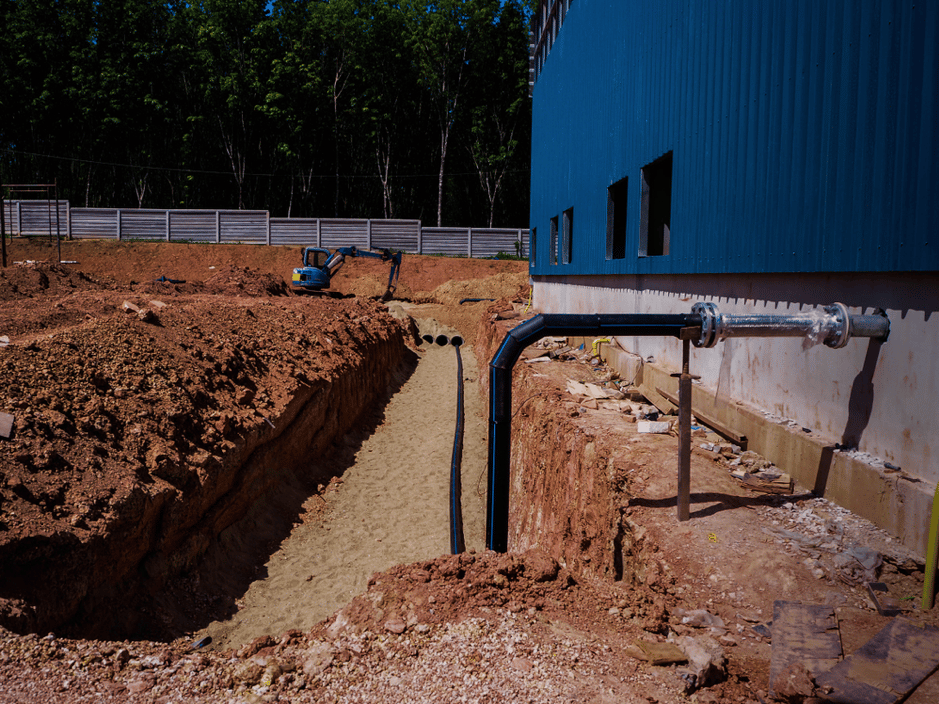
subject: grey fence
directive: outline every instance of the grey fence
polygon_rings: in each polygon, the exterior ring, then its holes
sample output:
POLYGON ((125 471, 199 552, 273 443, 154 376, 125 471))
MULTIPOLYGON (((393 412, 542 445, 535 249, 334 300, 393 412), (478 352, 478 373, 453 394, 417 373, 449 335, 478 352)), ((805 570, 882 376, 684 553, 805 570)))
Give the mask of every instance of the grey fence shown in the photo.
POLYGON ((68 236, 69 203, 65 200, 54 201, 44 200, 3 200, 5 228, 8 233, 26 236, 68 236))
MULTIPOLYGON (((478 257, 491 257, 501 252, 527 257, 529 249, 528 229, 432 227, 423 227, 419 220, 301 218, 271 218, 268 211, 69 208, 67 201, 59 201, 58 215, 61 235, 77 239, 116 239, 120 240, 314 246, 330 249, 352 245, 364 249, 393 249, 410 253, 478 257)), ((5 201, 8 232, 18 235, 56 234, 55 226, 56 208, 46 206, 46 201, 5 201)))

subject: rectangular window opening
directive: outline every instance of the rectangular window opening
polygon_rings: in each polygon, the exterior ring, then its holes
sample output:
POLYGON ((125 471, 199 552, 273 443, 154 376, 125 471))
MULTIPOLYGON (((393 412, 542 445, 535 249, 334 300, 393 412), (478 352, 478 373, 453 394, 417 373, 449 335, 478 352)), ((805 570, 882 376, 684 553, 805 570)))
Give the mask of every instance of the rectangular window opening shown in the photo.
POLYGON ((529 243, 530 263, 533 267, 536 263, 537 241, 536 234, 537 236, 537 227, 532 227, 530 230, 530 241, 529 243))
POLYGON ((668 256, 670 244, 670 222, 673 156, 671 151, 641 169, 641 200, 639 256, 668 256))
POLYGON ((606 259, 624 259, 626 255, 626 234, 628 191, 628 178, 624 178, 608 187, 607 230, 606 259))
POLYGON ((569 208, 563 212, 562 225, 562 264, 570 264, 572 261, 573 237, 572 233, 573 227, 573 208, 569 208))
POLYGON ((550 219, 550 248, 549 261, 550 265, 558 265, 558 217, 556 216, 550 219))

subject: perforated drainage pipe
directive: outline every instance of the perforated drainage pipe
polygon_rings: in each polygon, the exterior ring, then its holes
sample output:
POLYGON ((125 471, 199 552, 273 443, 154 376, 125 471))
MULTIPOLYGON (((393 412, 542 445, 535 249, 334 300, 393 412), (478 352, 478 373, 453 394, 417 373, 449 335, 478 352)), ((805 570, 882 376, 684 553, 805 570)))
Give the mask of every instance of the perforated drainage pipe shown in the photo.
MULTIPOLYGON (((852 336, 886 339, 889 333, 889 321, 882 312, 866 315, 851 316, 844 304, 836 304, 819 311, 788 316, 724 316, 714 303, 697 303, 690 314, 543 314, 524 322, 509 332, 490 363, 490 427, 488 453, 487 548, 501 552, 507 551, 510 481, 512 387, 511 371, 524 348, 546 336, 667 336, 682 339, 684 343, 683 358, 687 361, 689 341, 700 347, 712 347, 718 340, 730 337, 806 337, 834 348, 843 347, 852 336)), ((681 416, 690 416, 690 377, 686 363, 682 373, 680 398, 681 416)), ((690 448, 681 449, 691 439, 689 427, 680 444, 680 465, 690 459, 690 448)), ((679 474, 679 495, 683 491, 679 474)))

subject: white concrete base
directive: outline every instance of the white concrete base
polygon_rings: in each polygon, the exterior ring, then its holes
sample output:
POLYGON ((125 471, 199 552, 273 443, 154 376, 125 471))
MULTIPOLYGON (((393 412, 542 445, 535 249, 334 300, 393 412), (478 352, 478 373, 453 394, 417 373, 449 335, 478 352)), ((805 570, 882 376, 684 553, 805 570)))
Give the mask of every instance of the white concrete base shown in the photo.
MULTIPOLYGON (((769 274, 757 276, 683 276, 535 278, 534 307, 545 313, 689 313, 695 301, 712 301, 725 313, 774 314, 803 312, 838 301, 846 304, 852 312, 870 312, 875 308, 885 308, 891 323, 890 338, 884 343, 854 338, 841 350, 806 344, 800 339, 732 339, 709 349, 692 349, 691 372, 702 377, 694 392, 694 407, 748 436, 752 448, 790 473, 799 483, 883 527, 920 555, 925 554, 932 498, 939 475, 936 447, 939 429, 939 274, 769 274), (875 458, 869 463, 835 450, 837 444, 855 448, 875 458), (901 471, 884 471, 882 461, 901 467, 901 471)), ((677 383, 668 374, 681 368, 681 343, 676 339, 621 337, 615 342, 630 354, 622 356, 624 378, 633 375, 637 357, 644 360, 641 387, 653 395, 655 386, 677 392, 677 383)))

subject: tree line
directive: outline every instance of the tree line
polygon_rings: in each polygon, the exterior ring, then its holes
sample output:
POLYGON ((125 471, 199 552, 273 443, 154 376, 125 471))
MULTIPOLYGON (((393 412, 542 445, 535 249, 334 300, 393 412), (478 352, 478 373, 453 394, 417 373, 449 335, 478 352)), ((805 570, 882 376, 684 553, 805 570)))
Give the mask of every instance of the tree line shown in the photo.
POLYGON ((0 183, 58 183, 59 196, 84 207, 230 208, 270 210, 274 216, 413 218, 444 225, 521 226, 528 220, 530 121, 527 0, 94 0, 0 0, 0 183))

